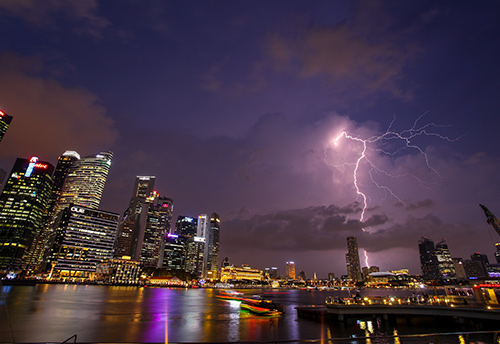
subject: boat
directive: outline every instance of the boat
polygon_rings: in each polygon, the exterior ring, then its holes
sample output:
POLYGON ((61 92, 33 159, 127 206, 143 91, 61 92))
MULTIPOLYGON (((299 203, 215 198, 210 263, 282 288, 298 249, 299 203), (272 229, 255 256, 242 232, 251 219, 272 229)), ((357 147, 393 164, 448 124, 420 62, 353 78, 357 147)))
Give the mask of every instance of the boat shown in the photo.
POLYGON ((244 298, 240 305, 241 308, 246 309, 254 313, 262 315, 280 315, 284 313, 282 305, 273 302, 272 300, 264 299, 255 296, 252 298, 244 298))
POLYGON ((280 315, 283 313, 282 312, 276 309, 270 308, 260 307, 256 305, 248 303, 242 302, 240 305, 241 308, 246 309, 254 313, 261 315, 280 315))
POLYGON ((218 298, 224 299, 227 300, 231 300, 242 301, 246 298, 243 297, 244 294, 245 293, 232 290, 225 290, 220 292, 215 296, 218 298))

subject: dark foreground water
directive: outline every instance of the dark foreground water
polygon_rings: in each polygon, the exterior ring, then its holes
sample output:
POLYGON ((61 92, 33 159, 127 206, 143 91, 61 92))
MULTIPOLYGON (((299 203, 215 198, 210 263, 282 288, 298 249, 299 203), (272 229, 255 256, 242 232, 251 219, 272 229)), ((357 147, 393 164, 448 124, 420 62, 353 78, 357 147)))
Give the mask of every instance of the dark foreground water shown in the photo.
MULTIPOLYGON (((80 342, 214 342, 261 341, 324 339, 383 334, 414 334, 440 332, 451 332, 481 329, 490 329, 477 324, 458 325, 454 322, 436 321, 390 322, 375 319, 371 321, 351 321, 345 324, 333 320, 322 322, 298 318, 295 307, 300 305, 323 304, 326 296, 348 296, 345 291, 262 290, 243 290, 249 296, 256 294, 270 298, 285 306, 286 314, 278 317, 262 317, 240 309, 238 302, 223 301, 214 296, 220 291, 208 289, 179 289, 70 285, 38 285, 34 286, 4 286, 0 304, 0 342, 60 342, 75 334, 80 342)), ((456 338, 440 342, 459 343, 456 338)), ((378 343, 364 340, 356 343, 378 343)), ((432 339, 418 341, 429 343, 432 339)), ((387 340, 383 343, 394 343, 387 340)))

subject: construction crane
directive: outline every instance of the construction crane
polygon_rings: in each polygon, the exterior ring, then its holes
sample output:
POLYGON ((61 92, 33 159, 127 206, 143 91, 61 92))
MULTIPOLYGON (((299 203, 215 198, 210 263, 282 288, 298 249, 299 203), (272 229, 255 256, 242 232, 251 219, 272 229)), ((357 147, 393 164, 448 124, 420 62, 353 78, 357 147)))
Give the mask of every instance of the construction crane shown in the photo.
POLYGON ((490 224, 495 230, 500 237, 500 222, 494 214, 485 206, 481 204, 479 204, 482 209, 484 210, 487 220, 488 224, 490 224))

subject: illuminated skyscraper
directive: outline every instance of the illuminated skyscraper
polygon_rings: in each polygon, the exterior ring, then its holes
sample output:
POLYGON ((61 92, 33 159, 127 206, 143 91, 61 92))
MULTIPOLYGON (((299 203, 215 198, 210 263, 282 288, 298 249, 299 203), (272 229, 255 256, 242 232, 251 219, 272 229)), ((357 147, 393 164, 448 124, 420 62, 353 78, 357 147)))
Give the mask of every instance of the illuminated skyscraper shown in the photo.
POLYGON ((447 245, 444 238, 436 245, 434 253, 436 256, 440 278, 444 280, 455 279, 456 275, 455 269, 452 258, 447 245))
POLYGON ((61 191, 61 195, 59 200, 56 205, 56 214, 71 204, 83 206, 92 209, 98 209, 113 157, 113 153, 109 152, 102 152, 97 154, 85 157, 73 162, 65 179, 61 191))
POLYGON ((61 211, 56 222, 56 237, 52 247, 53 256, 51 257, 52 273, 56 273, 62 278, 83 278, 81 279, 91 278, 98 264, 113 257, 114 241, 117 231, 119 215, 111 212, 86 208, 76 205, 71 205, 61 211))
POLYGON ((286 262, 286 276, 287 278, 295 280, 296 279, 296 275, 295 264, 293 261, 288 261, 290 262, 286 262))
POLYGON ((425 280, 434 280, 439 279, 439 269, 437 259, 435 253, 435 247, 433 241, 425 237, 421 237, 419 241, 420 262, 421 262, 422 275, 425 280))
POLYGON ((207 276, 210 275, 210 278, 216 278, 218 273, 219 259, 220 237, 220 225, 221 221, 219 215, 216 213, 212 213, 210 217, 208 232, 206 236, 205 258, 206 264, 206 270, 207 276))
POLYGON ((145 221, 144 231, 138 233, 138 238, 136 246, 135 257, 140 257, 140 260, 144 267, 162 268, 163 250, 166 238, 170 228, 173 210, 173 199, 166 197, 162 197, 155 193, 153 195, 148 199, 143 208, 147 210, 145 221))
POLYGON ((11 122, 13 117, 6 114, 5 112, 1 111, 0 112, 0 140, 1 142, 11 122))
POLYGON ((351 281, 356 282, 362 282, 362 276, 357 241, 356 237, 352 236, 347 237, 347 244, 348 252, 346 255, 346 262, 348 277, 351 281))
POLYGON ((38 161, 37 156, 30 159, 17 158, 0 198, 0 269, 23 269, 25 254, 32 244, 35 237, 39 234, 48 218, 49 202, 51 195, 53 182, 51 176, 55 167, 48 162, 38 161))
POLYGON ((197 222, 195 218, 187 216, 178 216, 176 223, 176 230, 175 234, 182 235, 190 237, 196 236, 197 234, 197 222))
POLYGON ((126 257, 135 260, 139 260, 140 256, 135 257, 136 248, 139 237, 139 233, 144 233, 146 224, 147 210, 144 206, 148 197, 152 195, 154 190, 155 176, 137 176, 135 182, 133 192, 127 209, 124 214, 124 218, 120 224, 117 237, 117 244, 115 256, 119 258, 126 257), (143 221, 140 221, 141 217, 143 213, 142 217, 143 221))

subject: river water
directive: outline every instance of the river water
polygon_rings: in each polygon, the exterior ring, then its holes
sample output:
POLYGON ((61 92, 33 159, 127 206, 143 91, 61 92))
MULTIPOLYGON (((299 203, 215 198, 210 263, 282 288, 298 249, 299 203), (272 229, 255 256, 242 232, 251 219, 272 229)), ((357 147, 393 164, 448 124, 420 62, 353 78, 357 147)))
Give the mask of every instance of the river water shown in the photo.
MULTIPOLYGON (((283 316, 267 317, 259 316, 240 309, 238 302, 228 302, 215 297, 220 291, 211 289, 180 289, 79 285, 54 285, 41 284, 34 286, 4 286, 0 306, 0 343, 41 342, 61 342, 76 333, 79 342, 151 343, 182 342, 218 342, 295 340, 363 337, 368 334, 414 334, 471 330, 474 325, 436 322, 389 323, 380 319, 372 321, 351 321, 345 324, 334 320, 323 322, 298 318, 295 306, 322 304, 327 296, 348 296, 346 291, 317 291, 269 289, 265 290, 240 290, 249 296, 256 294, 272 299, 284 306, 286 312, 283 316)), ((388 291, 384 293, 397 293, 388 291)))

